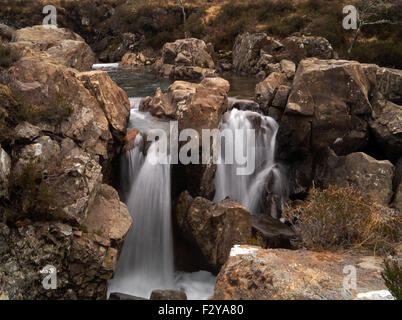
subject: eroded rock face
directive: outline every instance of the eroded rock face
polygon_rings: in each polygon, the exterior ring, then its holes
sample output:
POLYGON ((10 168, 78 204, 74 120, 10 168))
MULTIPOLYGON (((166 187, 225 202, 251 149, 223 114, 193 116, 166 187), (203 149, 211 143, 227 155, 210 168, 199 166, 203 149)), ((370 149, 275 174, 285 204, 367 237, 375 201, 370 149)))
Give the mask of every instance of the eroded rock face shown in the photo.
POLYGON ((331 45, 325 38, 319 37, 300 37, 292 36, 280 41, 268 36, 264 33, 257 33, 253 34, 245 33, 237 36, 233 50, 233 68, 237 73, 246 74, 258 74, 262 73, 266 76, 280 68, 285 72, 288 78, 292 78, 295 70, 294 64, 305 58, 312 57, 316 57, 322 59, 330 59, 334 58, 335 54, 331 45), (275 67, 275 63, 282 63, 275 67))
POLYGON ((265 111, 268 112, 268 107, 272 102, 277 92, 278 88, 286 83, 286 74, 277 72, 272 72, 265 80, 257 84, 256 88, 255 97, 256 100, 265 111))
POLYGON ((31 225, 23 226, 17 229, 11 229, 4 224, 0 224, 0 276, 2 280, 0 290, 7 299, 106 299, 107 286, 106 281, 112 278, 114 273, 118 256, 118 250, 109 238, 90 233, 86 233, 72 226, 58 222, 36 222, 31 225), (55 290, 45 290, 42 284, 42 280, 46 275, 39 272, 48 266, 55 267, 57 272, 57 286, 55 290))
MULTIPOLYGON (((264 249, 252 246, 236 246, 231 250, 230 257, 218 275, 213 298, 217 300, 323 300, 355 300, 364 299, 358 294, 387 289, 380 274, 383 269, 381 258, 354 254, 347 254, 328 252, 316 252, 304 250, 264 249), (345 293, 343 289, 344 269, 345 265, 352 265, 356 268, 357 276, 357 288, 345 293)), ((386 299, 393 299, 389 294, 386 299)))
POLYGON ((15 36, 15 42, 28 42, 32 43, 31 48, 41 51, 43 51, 63 65, 74 68, 80 71, 88 71, 95 62, 95 55, 90 48, 81 37, 68 29, 60 28, 48 28, 41 25, 38 26, 30 27, 17 30, 15 36))
POLYGON ((290 158, 296 154, 304 154, 330 146, 339 154, 345 154, 363 149, 368 141, 368 125, 365 120, 367 116, 371 115, 372 109, 369 99, 375 84, 375 76, 371 78, 367 77, 364 69, 358 62, 338 60, 320 60, 313 58, 303 60, 299 65, 281 122, 278 134, 278 139, 281 157, 290 158))
POLYGON ((251 237, 251 215, 249 211, 231 199, 226 199, 218 203, 214 203, 206 199, 199 197, 193 199, 187 192, 183 192, 178 199, 175 218, 179 227, 185 238, 197 245, 210 264, 220 267, 227 261, 231 247, 235 244, 246 243, 251 237))
POLYGON ((125 92, 113 82, 106 72, 98 70, 99 71, 92 71, 76 74, 77 77, 97 100, 105 114, 111 127, 112 127, 116 136, 122 138, 125 134, 130 114, 130 102, 125 92))
POLYGON ((323 187, 327 187, 331 185, 345 186, 350 185, 354 186, 364 194, 370 194, 380 204, 386 206, 390 203, 393 193, 393 185, 394 167, 389 160, 379 161, 364 153, 360 152, 356 153, 352 153, 346 156, 338 157, 332 152, 330 152, 323 165, 318 166, 316 174, 317 184, 323 187))
POLYGON ((124 239, 132 223, 130 215, 114 189, 103 183, 104 173, 122 145, 130 110, 129 100, 124 92, 116 86, 105 72, 80 72, 76 68, 85 71, 92 65, 91 52, 85 51, 88 47, 79 36, 65 29, 49 29, 47 34, 41 26, 19 30, 12 44, 18 53, 18 60, 3 73, 8 85, 0 85, 2 131, 6 130, 5 142, 11 158, 6 157, 0 148, 0 196, 4 196, 6 177, 13 177, 8 187, 9 202, 0 201, 0 222, 6 221, 8 225, 0 224, 0 280, 0 293, 11 299, 106 299, 107 279, 112 278, 124 239), (49 265, 56 267, 58 280, 57 290, 43 290, 40 270, 49 265), (9 203, 15 203, 9 209, 9 203))
POLYGON ((201 135, 201 129, 213 129, 218 128, 222 114, 228 110, 228 99, 227 95, 230 87, 229 82, 221 78, 206 78, 199 84, 192 83, 181 81, 176 81, 170 86, 167 93, 163 94, 159 88, 154 98, 147 97, 142 106, 142 110, 149 111, 154 115, 159 117, 164 116, 175 119, 179 122, 179 130, 190 128, 196 130, 201 135))
POLYGON ((130 67, 143 66, 150 65, 155 62, 154 58, 147 57, 142 53, 136 53, 128 52, 122 57, 121 61, 121 65, 126 67, 130 67))
POLYGON ((163 46, 162 53, 162 59, 160 69, 160 74, 163 76, 178 79, 198 79, 208 74, 213 74, 214 72, 215 65, 211 55, 214 49, 203 41, 195 38, 189 38, 187 39, 181 39, 171 43, 167 43, 163 46))

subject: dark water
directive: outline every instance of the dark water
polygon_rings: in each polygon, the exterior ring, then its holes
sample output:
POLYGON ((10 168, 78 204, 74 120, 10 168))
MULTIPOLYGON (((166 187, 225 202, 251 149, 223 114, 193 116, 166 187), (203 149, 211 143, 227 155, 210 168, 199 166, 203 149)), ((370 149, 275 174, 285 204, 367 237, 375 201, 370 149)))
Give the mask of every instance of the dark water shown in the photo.
MULTIPOLYGON (((164 79, 159 77, 149 69, 136 69, 132 70, 124 69, 117 69, 115 70, 110 70, 109 75, 120 87, 124 89, 129 97, 138 97, 153 96, 157 88, 160 87, 165 93, 168 88, 174 81, 169 79, 164 79)), ((254 96, 255 85, 259 82, 256 78, 239 76, 231 73, 225 73, 222 77, 229 81, 231 86, 229 96, 238 99, 252 99, 254 96)))

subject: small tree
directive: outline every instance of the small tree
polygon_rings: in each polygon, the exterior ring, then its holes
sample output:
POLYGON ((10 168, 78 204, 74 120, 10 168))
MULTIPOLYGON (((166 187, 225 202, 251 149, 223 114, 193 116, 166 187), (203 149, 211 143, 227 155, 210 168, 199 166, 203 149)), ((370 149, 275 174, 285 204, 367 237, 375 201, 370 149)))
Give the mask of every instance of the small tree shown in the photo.
POLYGON ((180 7, 182 11, 183 17, 184 33, 185 38, 188 38, 188 34, 186 28, 186 22, 187 18, 184 4, 182 0, 177 0, 178 4, 180 7))
POLYGON ((363 27, 369 25, 389 24, 393 23, 391 20, 387 19, 387 13, 388 9, 386 3, 382 0, 358 0, 356 4, 357 14, 357 26, 354 38, 349 49, 348 48, 348 53, 352 53, 351 52, 355 46, 359 36, 363 27))

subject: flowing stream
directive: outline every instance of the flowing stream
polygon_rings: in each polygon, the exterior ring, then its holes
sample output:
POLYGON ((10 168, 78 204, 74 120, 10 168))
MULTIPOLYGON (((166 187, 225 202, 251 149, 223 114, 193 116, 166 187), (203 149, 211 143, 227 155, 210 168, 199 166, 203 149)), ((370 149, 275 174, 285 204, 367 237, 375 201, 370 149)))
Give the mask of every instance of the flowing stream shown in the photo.
MULTIPOLYGON (((119 292, 145 298, 149 298, 152 291, 156 289, 169 289, 185 291, 189 299, 206 299, 213 294, 215 279, 213 275, 205 271, 190 273, 175 272, 174 268, 171 212, 171 166, 167 164, 155 164, 154 158, 159 155, 154 144, 149 145, 145 156, 143 152, 144 148, 143 136, 138 134, 135 141, 135 147, 122 157, 121 170, 121 179, 125 200, 133 220, 133 225, 126 238, 114 278, 109 282, 108 293, 119 292)), ((215 200, 221 200, 230 194, 256 214, 264 207, 262 193, 270 174, 275 177, 274 189, 281 189, 280 171, 274 161, 275 141, 278 126, 272 118, 262 116, 255 112, 234 109, 225 114, 222 127, 233 130, 237 128, 255 128, 258 123, 256 138, 256 172, 250 176, 236 176, 234 172, 238 165, 219 165, 215 180, 217 192, 215 200)), ((153 74, 143 70, 139 71, 116 69, 116 64, 106 65, 95 65, 94 68, 107 69, 113 80, 128 93, 131 104, 131 112, 129 128, 135 128, 144 133, 156 128, 169 131, 169 123, 152 116, 148 113, 139 111, 139 106, 143 97, 154 94, 158 86, 165 92, 172 81, 157 79, 153 74)), ((253 79, 249 81, 233 76, 230 80, 232 87, 230 95, 236 99, 248 99, 252 97, 255 84, 253 79)))

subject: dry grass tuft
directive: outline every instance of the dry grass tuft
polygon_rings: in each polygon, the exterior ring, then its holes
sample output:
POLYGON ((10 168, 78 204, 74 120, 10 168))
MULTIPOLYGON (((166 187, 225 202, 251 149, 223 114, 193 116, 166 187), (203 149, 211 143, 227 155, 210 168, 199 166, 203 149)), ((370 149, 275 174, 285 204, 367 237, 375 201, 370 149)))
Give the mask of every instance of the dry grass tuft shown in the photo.
POLYGON ((391 209, 382 207, 372 200, 369 196, 363 195, 357 190, 352 187, 344 187, 330 186, 327 190, 312 188, 307 199, 303 204, 293 208, 287 208, 284 213, 284 217, 290 221, 299 237, 297 246, 320 250, 348 248, 361 246, 372 249, 380 254, 393 252, 396 245, 401 239, 402 220, 399 213, 391 209))

